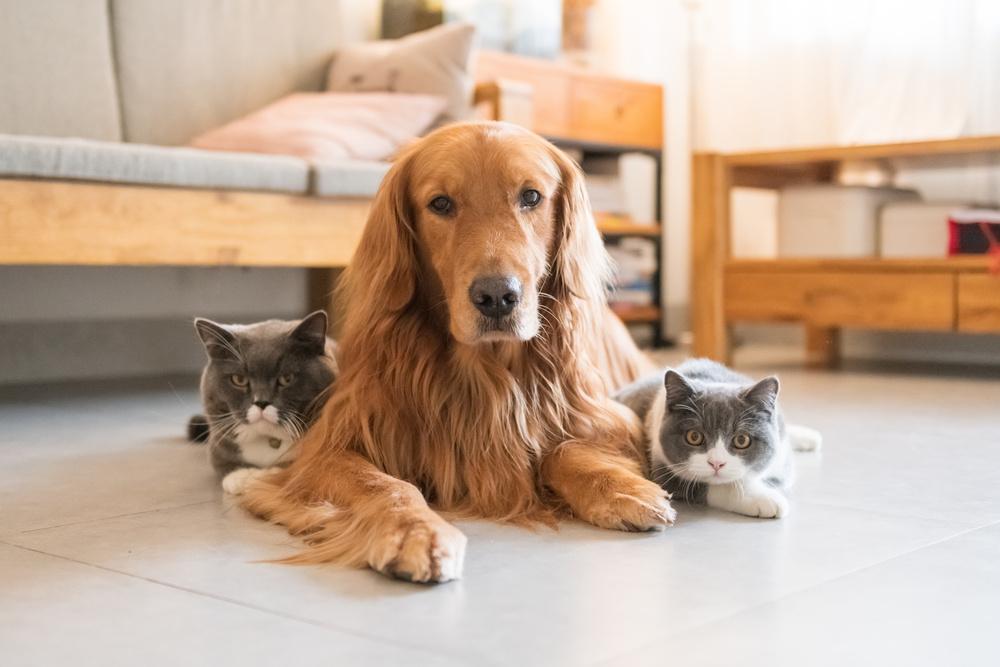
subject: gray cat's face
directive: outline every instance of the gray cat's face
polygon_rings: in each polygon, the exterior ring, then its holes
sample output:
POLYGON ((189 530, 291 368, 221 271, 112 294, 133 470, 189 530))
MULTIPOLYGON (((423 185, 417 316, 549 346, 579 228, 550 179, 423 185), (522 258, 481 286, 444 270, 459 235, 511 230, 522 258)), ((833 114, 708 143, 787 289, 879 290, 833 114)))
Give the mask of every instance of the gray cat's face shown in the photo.
POLYGON ((660 443, 672 473, 684 479, 710 484, 728 483, 741 479, 749 472, 765 468, 777 450, 780 436, 775 415, 779 385, 777 378, 769 377, 747 387, 730 386, 689 381, 671 369, 665 374, 666 400, 666 413, 660 433, 660 443))
POLYGON ((216 432, 250 429, 268 435, 276 435, 279 430, 295 438, 304 432, 317 401, 334 380, 334 362, 326 353, 326 313, 318 311, 299 321, 272 320, 250 325, 224 325, 198 318, 194 325, 210 359, 202 377, 202 393, 208 418, 216 432))

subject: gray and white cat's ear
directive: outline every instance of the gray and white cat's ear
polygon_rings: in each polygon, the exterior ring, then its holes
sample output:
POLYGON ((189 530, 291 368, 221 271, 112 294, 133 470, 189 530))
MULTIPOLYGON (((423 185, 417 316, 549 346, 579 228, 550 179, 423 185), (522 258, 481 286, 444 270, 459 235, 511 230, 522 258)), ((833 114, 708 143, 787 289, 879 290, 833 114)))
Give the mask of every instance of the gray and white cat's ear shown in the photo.
POLYGON ((294 341, 302 346, 306 352, 320 356, 325 353, 328 324, 328 316, 324 310, 317 310, 302 319, 289 336, 294 341))
POLYGON ((226 326, 204 318, 196 318, 193 323, 197 333, 202 342, 209 357, 216 360, 238 360, 240 356, 236 342, 236 337, 226 326))
POLYGON ((681 403, 690 399, 695 395, 695 390, 680 373, 671 369, 666 372, 664 379, 664 384, 666 391, 666 402, 668 407, 674 405, 681 403))
POLYGON ((741 392, 741 397, 746 400, 764 410, 773 411, 776 405, 780 384, 778 378, 774 376, 770 376, 761 380, 752 386, 746 389, 741 392))

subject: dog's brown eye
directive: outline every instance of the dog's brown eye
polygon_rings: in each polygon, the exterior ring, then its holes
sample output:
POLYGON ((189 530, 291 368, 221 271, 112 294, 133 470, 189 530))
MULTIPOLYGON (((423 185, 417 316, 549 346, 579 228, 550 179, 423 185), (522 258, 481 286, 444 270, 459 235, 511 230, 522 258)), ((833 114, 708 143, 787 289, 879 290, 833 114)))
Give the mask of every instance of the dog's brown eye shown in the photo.
POLYGON ((446 196, 438 196, 431 200, 429 207, 432 211, 438 214, 443 215, 450 213, 452 209, 453 205, 452 201, 446 196))
POLYGON ((536 206, 541 202, 542 196, 537 190, 527 189, 521 193, 520 199, 523 207, 532 208, 536 206))
POLYGON ((700 446, 702 443, 704 438, 702 433, 696 430, 688 430, 685 434, 685 440, 689 445, 694 446, 700 446))
POLYGON ((246 376, 238 374, 235 374, 230 377, 230 379, 233 385, 240 388, 245 388, 248 384, 248 380, 246 376))
POLYGON ((745 433, 740 433, 735 436, 733 440, 733 444, 736 448, 741 449, 745 449, 749 447, 752 441, 749 435, 745 433))

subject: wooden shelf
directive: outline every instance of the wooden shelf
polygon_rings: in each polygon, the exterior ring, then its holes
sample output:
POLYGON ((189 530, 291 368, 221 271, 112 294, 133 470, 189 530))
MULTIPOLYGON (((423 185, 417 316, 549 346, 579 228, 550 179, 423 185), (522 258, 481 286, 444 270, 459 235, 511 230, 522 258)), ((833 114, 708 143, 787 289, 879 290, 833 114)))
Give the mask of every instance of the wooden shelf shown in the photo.
POLYGON ((801 323, 805 327, 808 363, 826 366, 834 364, 839 356, 840 330, 845 327, 985 333, 1000 333, 1000 279, 990 273, 992 258, 980 254, 943 258, 784 259, 752 260, 731 258, 730 194, 734 187, 746 186, 776 189, 794 184, 835 183, 837 163, 853 160, 888 160, 898 158, 933 160, 938 164, 952 164, 956 156, 1000 154, 1000 135, 924 141, 734 153, 697 152, 693 155, 692 242, 692 322, 694 354, 729 361, 732 353, 729 325, 740 321, 801 323))
POLYGON ((782 166, 798 164, 833 162, 848 160, 886 159, 908 157, 925 157, 976 154, 1000 152, 1000 135, 984 135, 947 139, 911 142, 840 146, 812 147, 772 151, 726 153, 722 156, 728 164, 734 166, 782 166))
POLYGON ((660 237, 662 233, 662 226, 657 223, 642 223, 633 221, 630 217, 606 213, 595 213, 595 217, 599 231, 604 235, 619 236, 626 235, 652 237, 660 237))
POLYGON ((936 272, 959 273, 984 273, 989 270, 990 258, 984 254, 943 258, 859 258, 855 259, 831 258, 732 259, 725 263, 726 272, 753 273, 803 272, 860 273, 919 273, 936 272))
POLYGON ((661 317, 661 310, 655 306, 632 306, 623 304, 619 305, 612 303, 611 308, 624 323, 647 323, 658 322, 661 317))

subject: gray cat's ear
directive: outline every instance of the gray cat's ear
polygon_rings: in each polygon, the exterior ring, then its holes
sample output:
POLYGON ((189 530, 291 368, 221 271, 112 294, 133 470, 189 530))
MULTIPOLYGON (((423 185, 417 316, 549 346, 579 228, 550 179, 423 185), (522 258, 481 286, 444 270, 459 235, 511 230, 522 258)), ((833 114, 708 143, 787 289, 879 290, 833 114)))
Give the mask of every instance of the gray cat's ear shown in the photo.
POLYGON ((695 391, 682 375, 671 369, 666 372, 664 379, 664 384, 666 391, 666 400, 668 407, 688 400, 694 396, 695 391))
POLYGON ((325 310, 317 310, 304 318, 289 335, 291 339, 302 346, 306 352, 320 356, 325 353, 328 322, 328 318, 325 310))
POLYGON ((777 377, 773 376, 769 376, 761 380, 741 393, 742 398, 763 409, 771 411, 775 408, 780 385, 777 377))
POLYGON ((193 323, 197 333, 202 342, 209 357, 216 360, 239 360, 240 356, 236 342, 235 335, 223 325, 204 318, 196 318, 193 323))

